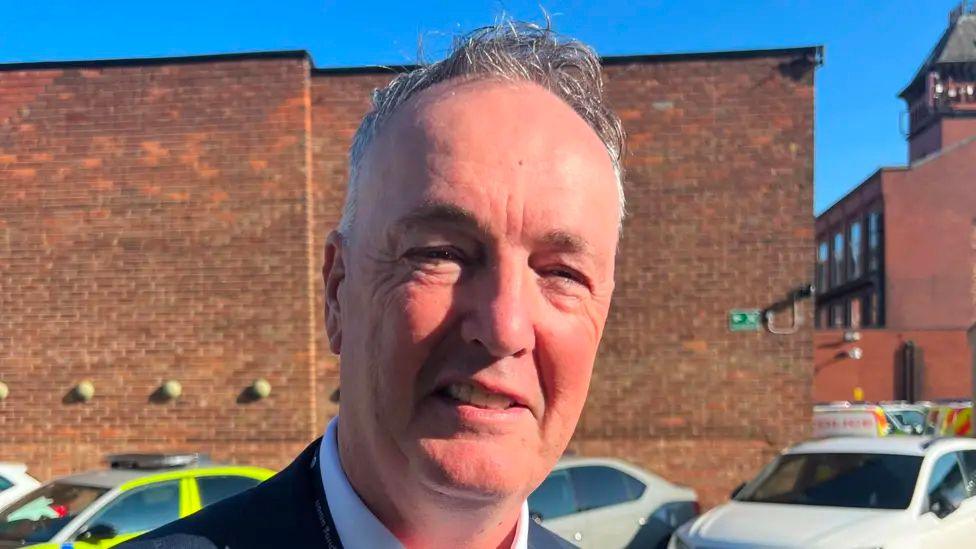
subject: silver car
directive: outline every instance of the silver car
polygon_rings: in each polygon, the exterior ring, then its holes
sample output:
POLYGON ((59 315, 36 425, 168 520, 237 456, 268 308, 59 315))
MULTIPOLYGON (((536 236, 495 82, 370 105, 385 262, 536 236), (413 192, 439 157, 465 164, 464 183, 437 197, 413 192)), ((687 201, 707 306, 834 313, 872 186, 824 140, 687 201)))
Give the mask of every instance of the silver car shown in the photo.
POLYGON ((560 460, 546 479, 530 496, 528 500, 531 517, 547 528, 582 548, 600 548, 633 547, 648 548, 665 547, 673 531, 680 525, 698 515, 699 511, 696 493, 691 489, 673 484, 650 472, 616 459, 568 457, 560 460))

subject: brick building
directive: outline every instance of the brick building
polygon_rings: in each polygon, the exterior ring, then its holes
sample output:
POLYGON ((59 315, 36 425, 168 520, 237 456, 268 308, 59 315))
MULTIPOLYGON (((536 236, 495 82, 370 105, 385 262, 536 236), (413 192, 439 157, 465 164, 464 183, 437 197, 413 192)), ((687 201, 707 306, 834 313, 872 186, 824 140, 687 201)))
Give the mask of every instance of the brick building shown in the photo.
POLYGON ((916 399, 967 398, 972 395, 972 353, 965 334, 976 320, 976 12, 958 10, 951 14, 948 28, 908 86, 901 93, 908 110, 908 166, 882 168, 817 218, 817 315, 815 400, 851 398, 853 387, 862 387, 868 400, 899 398, 916 399), (843 330, 861 330, 862 341, 844 343, 843 330), (863 350, 860 360, 848 356, 855 346, 863 350))
MULTIPOLYGON (((323 339, 320 269, 324 236, 340 215, 346 171, 346 150, 372 89, 390 80, 390 69, 317 70, 304 51, 188 58, 0 66, 0 379, 11 391, 0 403, 0 459, 26 462, 41 478, 98 465, 104 453, 126 450, 201 450, 218 459, 280 467, 320 432, 337 407, 328 398, 336 386, 337 366, 323 339), (271 382, 271 396, 256 400, 247 388, 259 377, 271 382), (181 382, 182 396, 167 399, 160 387, 167 379, 181 382), (73 389, 84 379, 94 384, 95 395, 82 402, 73 389)), ((812 194, 813 142, 813 76, 818 47, 761 51, 606 58, 608 92, 629 133, 626 183, 630 213, 619 252, 617 290, 588 403, 572 445, 582 453, 621 456, 695 487, 713 504, 779 449, 804 435, 809 414, 812 352, 811 311, 802 307, 800 328, 791 335, 728 331, 728 311, 738 306, 765 307, 808 280, 813 255, 812 194)))

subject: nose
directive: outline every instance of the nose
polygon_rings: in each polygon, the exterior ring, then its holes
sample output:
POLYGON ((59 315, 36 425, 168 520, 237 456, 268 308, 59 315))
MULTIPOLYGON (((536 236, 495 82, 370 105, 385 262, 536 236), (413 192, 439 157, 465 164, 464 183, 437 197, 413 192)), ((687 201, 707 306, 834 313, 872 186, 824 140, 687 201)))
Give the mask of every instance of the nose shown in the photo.
POLYGON ((534 350, 535 342, 535 329, 532 313, 532 283, 528 276, 528 266, 521 266, 514 259, 507 259, 487 269, 473 280, 468 292, 466 312, 461 325, 461 334, 466 342, 484 347, 494 358, 519 357, 534 350))

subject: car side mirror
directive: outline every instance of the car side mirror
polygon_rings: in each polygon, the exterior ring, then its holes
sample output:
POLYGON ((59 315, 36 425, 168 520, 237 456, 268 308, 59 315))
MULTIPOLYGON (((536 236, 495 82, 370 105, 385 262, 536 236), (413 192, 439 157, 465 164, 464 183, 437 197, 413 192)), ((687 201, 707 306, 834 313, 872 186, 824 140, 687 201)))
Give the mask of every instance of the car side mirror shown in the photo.
POLYGON ((530 511, 529 515, 531 520, 535 521, 537 523, 541 524, 543 520, 543 516, 540 512, 536 511, 530 511))
POLYGON ((110 525, 102 523, 97 523, 83 530, 77 537, 78 540, 89 542, 100 541, 116 537, 118 534, 116 528, 110 525))
POLYGON ((734 488, 730 494, 730 499, 735 499, 735 498, 743 489, 746 485, 746 483, 744 482, 739 484, 736 488, 734 488))

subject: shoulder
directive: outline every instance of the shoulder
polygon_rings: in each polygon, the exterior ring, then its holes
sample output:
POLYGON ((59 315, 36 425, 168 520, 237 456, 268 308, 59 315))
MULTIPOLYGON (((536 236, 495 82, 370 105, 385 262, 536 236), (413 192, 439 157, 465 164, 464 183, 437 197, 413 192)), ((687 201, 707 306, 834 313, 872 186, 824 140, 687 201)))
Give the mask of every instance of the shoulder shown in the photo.
POLYGON ((531 520, 528 535, 528 549, 575 549, 576 546, 548 530, 533 520, 531 520))

